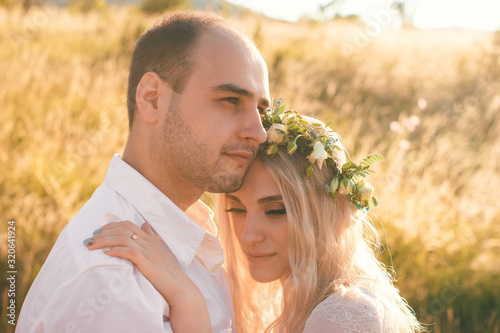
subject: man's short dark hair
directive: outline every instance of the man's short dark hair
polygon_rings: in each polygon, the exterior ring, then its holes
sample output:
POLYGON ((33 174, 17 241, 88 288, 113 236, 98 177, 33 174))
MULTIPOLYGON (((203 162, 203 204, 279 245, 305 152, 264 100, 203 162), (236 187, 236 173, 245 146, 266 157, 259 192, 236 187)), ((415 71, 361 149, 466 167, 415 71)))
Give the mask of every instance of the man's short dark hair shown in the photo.
POLYGON ((193 64, 191 58, 191 54, 202 31, 210 29, 220 29, 227 32, 233 36, 241 38, 241 34, 225 20, 212 14, 197 12, 178 12, 166 16, 159 21, 149 30, 140 37, 135 47, 132 58, 128 82, 127 99, 127 105, 129 120, 129 128, 132 128, 136 106, 136 92, 138 84, 145 73, 150 72, 155 72, 166 82, 170 85, 175 92, 181 93, 192 70, 193 64))

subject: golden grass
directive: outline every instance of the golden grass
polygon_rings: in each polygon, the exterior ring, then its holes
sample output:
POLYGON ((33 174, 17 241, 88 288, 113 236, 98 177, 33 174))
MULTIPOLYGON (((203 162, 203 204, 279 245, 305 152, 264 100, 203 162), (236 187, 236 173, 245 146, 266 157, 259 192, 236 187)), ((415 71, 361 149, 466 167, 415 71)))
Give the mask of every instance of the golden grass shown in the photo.
MULTIPOLYGON (((387 264, 393 263, 399 281, 398 286, 421 320, 434 332, 500 332, 500 204, 500 34, 453 31, 384 30, 348 55, 343 54, 340 45, 352 44, 365 27, 355 22, 344 21, 324 23, 304 22, 292 24, 245 16, 236 19, 255 37, 269 66, 272 97, 282 97, 289 106, 301 112, 334 121, 333 126, 342 135, 354 161, 368 152, 381 152, 388 162, 375 166, 378 173, 370 177, 382 206, 373 211, 377 226, 389 246, 392 257, 385 250, 381 257, 387 264), (410 116, 417 116, 420 122, 414 131, 390 131, 390 122, 404 123, 410 116)), ((112 154, 122 150, 127 137, 125 94, 129 58, 136 39, 153 20, 130 8, 114 8, 84 15, 47 7, 35 9, 25 16, 15 11, 0 11, 0 93, 3 121, 0 127, 0 202, 1 222, 16 219, 17 263, 17 299, 18 311, 26 293, 62 228, 82 206, 102 180, 112 154)), ((4 241, 0 246, 2 255, 1 268, 7 272, 6 245, 4 241)), ((2 318, 5 314, 6 283, 2 282, 2 318)), ((2 321, 0 331, 13 331, 11 326, 2 321)))

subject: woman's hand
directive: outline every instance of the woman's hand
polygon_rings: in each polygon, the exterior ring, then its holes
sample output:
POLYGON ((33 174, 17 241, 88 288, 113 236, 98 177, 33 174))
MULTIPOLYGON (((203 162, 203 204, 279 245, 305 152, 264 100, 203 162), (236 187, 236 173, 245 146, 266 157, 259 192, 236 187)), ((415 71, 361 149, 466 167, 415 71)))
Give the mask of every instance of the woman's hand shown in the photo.
POLYGON ((176 258, 168 247, 163 241, 156 237, 148 223, 144 223, 141 229, 128 220, 121 222, 113 222, 105 225, 101 228, 96 230, 92 240, 92 245, 88 246, 89 250, 103 249, 104 253, 111 256, 123 258, 132 262, 138 269, 155 287, 163 295, 162 289, 166 292, 165 299, 170 304, 174 304, 178 297, 183 296, 178 294, 183 292, 186 288, 179 288, 185 286, 190 287, 189 279, 180 268, 176 258), (133 235, 137 235, 137 239, 133 239, 133 235), (165 280, 159 280, 160 276, 165 280))
POLYGON ((137 268, 153 285, 169 304, 170 310, 170 319, 173 330, 181 332, 211 332, 211 326, 204 298, 200 291, 197 287, 182 270, 175 256, 161 238, 150 226, 146 221, 140 228, 128 220, 120 222, 112 222, 95 231, 91 241, 86 243, 90 250, 103 249, 105 254, 126 259, 132 262, 137 268))

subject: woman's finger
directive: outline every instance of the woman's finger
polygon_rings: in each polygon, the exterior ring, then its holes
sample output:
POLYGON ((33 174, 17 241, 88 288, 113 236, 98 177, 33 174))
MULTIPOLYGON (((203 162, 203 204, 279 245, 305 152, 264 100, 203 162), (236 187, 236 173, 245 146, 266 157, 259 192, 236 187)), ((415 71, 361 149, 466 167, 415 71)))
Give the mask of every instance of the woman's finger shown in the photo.
MULTIPOLYGON (((124 236, 129 237, 133 239, 138 239, 141 235, 143 238, 146 234, 138 227, 132 223, 128 221, 124 221, 120 222, 113 222, 98 229, 93 232, 94 235, 91 239, 93 243, 97 242, 101 238, 112 236, 124 236)), ((90 239, 86 239, 86 241, 90 241, 90 239)))
POLYGON ((141 229, 136 225, 130 221, 126 220, 125 221, 111 222, 107 224, 104 225, 100 228, 95 231, 97 231, 100 229, 101 233, 103 231, 117 229, 123 229, 121 228, 127 229, 133 232, 136 232, 141 229))
POLYGON ((109 255, 110 256, 117 257, 129 260, 130 261, 135 264, 136 264, 137 259, 138 255, 139 252, 134 249, 127 247, 115 246, 117 247, 108 247, 103 249, 105 254, 109 255))
POLYGON ((154 234, 152 229, 149 224, 150 223, 144 222, 146 223, 142 224, 141 228, 146 234, 150 236, 155 237, 155 234, 154 234))
POLYGON ((142 225, 141 229, 146 231, 144 232, 152 237, 148 239, 150 240, 154 239, 162 248, 167 250, 172 256, 173 254, 169 247, 168 246, 157 232, 156 232, 147 222, 142 225))
POLYGON ((90 245, 87 246, 91 250, 99 249, 107 247, 114 247, 118 246, 123 247, 134 248, 134 247, 138 249, 141 248, 140 244, 133 239, 129 236, 122 235, 110 236, 101 237, 97 239, 94 239, 90 245))

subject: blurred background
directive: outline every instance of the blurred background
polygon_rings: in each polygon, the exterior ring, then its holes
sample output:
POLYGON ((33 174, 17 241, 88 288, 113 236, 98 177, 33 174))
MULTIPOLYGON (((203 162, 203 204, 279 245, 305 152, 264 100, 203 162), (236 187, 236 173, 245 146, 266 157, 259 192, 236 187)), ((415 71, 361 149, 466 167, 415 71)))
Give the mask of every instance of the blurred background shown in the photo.
POLYGON ((369 152, 382 153, 388 162, 376 164, 371 180, 381 204, 371 215, 384 244, 379 259, 394 269, 401 293, 430 332, 500 332, 500 3, 495 0, 460 1, 442 0, 427 1, 357 0, 324 1, 233 0, 229 2, 212 0, 0 0, 0 95, 2 120, 0 124, 0 217, 1 224, 0 267, 5 276, 0 282, 2 298, 0 332, 14 332, 14 326, 8 323, 8 301, 16 300, 16 320, 26 293, 61 231, 101 183, 113 153, 122 151, 128 134, 125 96, 129 62, 136 40, 162 13, 180 8, 211 10, 235 21, 253 36, 269 67, 271 97, 282 98, 288 107, 333 123, 332 127, 342 135, 354 162, 369 152), (16 271, 15 298, 9 297, 8 271, 16 271), (8 235, 9 220, 15 227, 15 235, 8 235), (15 266, 10 262, 13 245, 15 243, 15 266))

